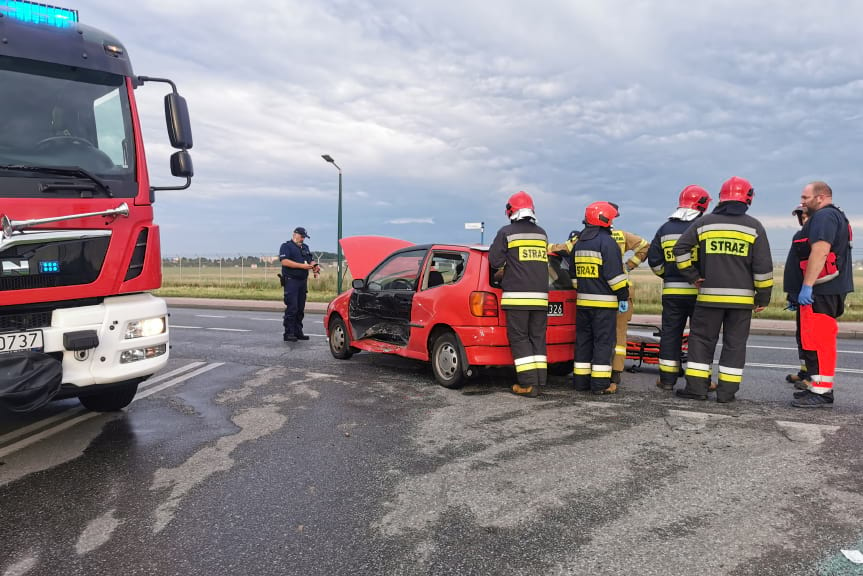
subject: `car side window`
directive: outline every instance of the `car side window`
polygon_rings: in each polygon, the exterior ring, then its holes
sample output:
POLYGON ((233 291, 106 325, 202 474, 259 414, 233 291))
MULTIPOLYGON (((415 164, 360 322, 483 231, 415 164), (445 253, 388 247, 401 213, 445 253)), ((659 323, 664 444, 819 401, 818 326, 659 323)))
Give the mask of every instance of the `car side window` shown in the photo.
POLYGON ((419 272, 426 255, 427 250, 415 250, 406 252, 400 252, 392 255, 375 269, 369 276, 366 284, 368 289, 374 291, 391 290, 412 291, 416 289, 419 272))
POLYGON ((459 281, 464 275, 468 258, 468 252, 433 252, 429 260, 424 277, 423 290, 443 285, 450 285, 459 281))

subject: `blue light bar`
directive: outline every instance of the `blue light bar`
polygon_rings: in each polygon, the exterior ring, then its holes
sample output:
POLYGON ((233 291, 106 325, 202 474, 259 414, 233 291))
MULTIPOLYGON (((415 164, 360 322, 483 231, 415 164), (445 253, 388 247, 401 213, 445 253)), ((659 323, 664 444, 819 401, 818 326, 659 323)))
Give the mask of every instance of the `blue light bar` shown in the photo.
POLYGON ((60 272, 60 266, 59 261, 40 261, 39 263, 40 273, 45 274, 51 274, 60 272))
POLYGON ((78 11, 74 10, 22 0, 0 0, 0 13, 14 19, 31 23, 49 25, 57 27, 69 27, 74 23, 78 22, 78 11))

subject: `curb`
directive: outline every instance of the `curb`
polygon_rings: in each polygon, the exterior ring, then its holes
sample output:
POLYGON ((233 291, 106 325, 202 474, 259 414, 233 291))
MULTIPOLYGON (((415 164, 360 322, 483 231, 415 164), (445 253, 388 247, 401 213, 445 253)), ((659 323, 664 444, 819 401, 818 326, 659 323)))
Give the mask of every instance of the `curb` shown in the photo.
MULTIPOLYGON (((208 298, 167 297, 165 299, 169 307, 175 307, 199 309, 220 309, 238 311, 253 311, 284 312, 284 306, 283 302, 268 300, 236 300, 208 298)), ((794 337, 796 333, 795 322, 790 320, 767 320, 753 319, 750 333, 757 335, 786 336, 794 337)), ((839 322, 838 339, 863 339, 863 323, 857 322, 844 323, 839 322)), ((661 325, 661 319, 660 315, 642 315, 634 314, 631 322, 661 325)), ((318 302, 307 302, 305 309, 305 314, 325 314, 328 303, 318 302)))

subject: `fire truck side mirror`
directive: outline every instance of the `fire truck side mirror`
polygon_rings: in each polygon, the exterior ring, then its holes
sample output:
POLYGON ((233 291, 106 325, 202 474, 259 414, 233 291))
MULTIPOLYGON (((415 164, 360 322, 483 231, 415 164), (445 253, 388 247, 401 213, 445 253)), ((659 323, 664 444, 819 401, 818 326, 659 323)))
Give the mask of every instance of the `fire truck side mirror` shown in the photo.
MULTIPOLYGON (((187 105, 186 100, 176 92, 172 92, 165 96, 165 111, 167 127, 171 145, 177 149, 186 150, 193 148, 193 141, 190 118, 187 105)), ((172 156, 172 168, 173 170, 174 160, 172 156)), ((191 168, 191 161, 189 165, 191 168)))
POLYGON ((194 171, 191 156, 185 149, 172 154, 170 160, 171 172, 174 177, 191 178, 194 176, 194 171))

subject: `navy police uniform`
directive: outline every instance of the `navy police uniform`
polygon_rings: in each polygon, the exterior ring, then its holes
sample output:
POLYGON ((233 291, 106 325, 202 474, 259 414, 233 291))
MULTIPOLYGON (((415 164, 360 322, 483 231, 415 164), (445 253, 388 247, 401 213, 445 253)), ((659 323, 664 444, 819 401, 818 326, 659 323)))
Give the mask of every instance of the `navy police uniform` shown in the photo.
MULTIPOLYGON (((286 307, 283 320, 284 332, 283 339, 287 341, 298 339, 307 339, 303 332, 303 322, 309 270, 289 267, 282 265, 282 274, 284 281, 284 302, 286 307)), ((314 259, 308 246, 304 243, 297 244, 292 239, 281 244, 279 255, 279 261, 288 260, 300 263, 312 263, 314 259)), ((300 234, 305 238, 309 237, 304 228, 297 228, 294 232, 300 234)))

